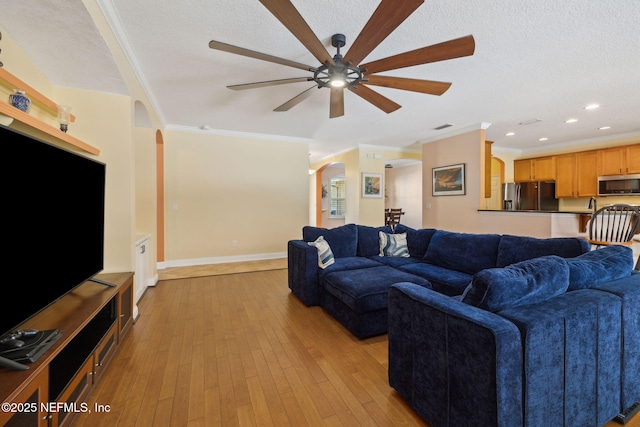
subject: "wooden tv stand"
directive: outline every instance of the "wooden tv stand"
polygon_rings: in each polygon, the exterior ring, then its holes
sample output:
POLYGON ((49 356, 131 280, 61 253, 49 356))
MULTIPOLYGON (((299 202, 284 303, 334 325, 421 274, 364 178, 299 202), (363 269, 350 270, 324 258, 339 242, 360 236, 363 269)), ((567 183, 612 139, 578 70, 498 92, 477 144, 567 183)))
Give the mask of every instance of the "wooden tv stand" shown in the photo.
POLYGON ((35 362, 28 364, 29 370, 16 371, 0 367, 0 400, 3 404, 0 414, 0 426, 21 425, 49 427, 70 425, 76 415, 81 412, 95 409, 86 407, 87 398, 126 335, 133 325, 133 272, 101 274, 95 278, 114 284, 112 287, 90 281, 84 283, 21 325, 20 329, 60 330, 62 337, 35 362))

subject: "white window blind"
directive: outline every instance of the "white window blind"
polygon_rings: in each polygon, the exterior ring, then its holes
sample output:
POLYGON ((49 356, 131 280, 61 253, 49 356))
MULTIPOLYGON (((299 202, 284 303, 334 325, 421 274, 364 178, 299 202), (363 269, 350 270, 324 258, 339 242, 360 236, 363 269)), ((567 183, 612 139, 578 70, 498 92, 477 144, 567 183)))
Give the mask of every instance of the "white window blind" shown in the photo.
POLYGON ((345 177, 336 177, 331 179, 330 184, 330 217, 344 217, 346 213, 346 192, 345 177))

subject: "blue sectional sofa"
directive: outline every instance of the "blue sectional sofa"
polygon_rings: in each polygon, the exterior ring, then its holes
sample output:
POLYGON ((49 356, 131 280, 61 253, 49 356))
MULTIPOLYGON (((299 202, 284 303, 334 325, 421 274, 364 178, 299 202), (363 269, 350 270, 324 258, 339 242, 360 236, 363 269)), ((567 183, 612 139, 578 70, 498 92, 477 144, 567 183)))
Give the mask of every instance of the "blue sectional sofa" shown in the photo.
POLYGON ((640 399, 640 274, 633 270, 633 256, 630 247, 610 246, 567 259, 547 256, 478 272, 461 296, 449 297, 430 289, 410 283, 393 284, 389 291, 389 383, 432 427, 447 426, 601 426, 640 399))
POLYGON ((432 426, 601 426, 640 399, 640 272, 633 270, 633 253, 629 247, 611 246, 591 251, 587 241, 577 238, 540 239, 508 235, 456 233, 432 229, 415 230, 399 224, 393 233, 389 228, 348 225, 331 229, 304 227, 302 239, 289 241, 289 288, 307 306, 320 305, 360 339, 388 331, 389 351, 389 383, 408 404, 432 426))
POLYGON ((415 229, 399 224, 393 232, 389 227, 373 227, 351 224, 330 229, 307 226, 302 229, 302 239, 288 241, 288 287, 307 306, 319 305, 360 339, 387 332, 388 289, 393 283, 408 282, 451 296, 460 295, 478 272, 489 268, 502 267, 521 261, 547 255, 574 257, 589 251, 589 244, 582 238, 562 238, 540 239, 528 237, 507 235, 458 233, 434 229, 415 229), (380 232, 386 235, 404 236, 405 251, 398 254, 381 252, 380 232), (322 269, 319 265, 318 248, 309 244, 317 241, 321 236, 327 244, 333 257, 333 263, 322 269))

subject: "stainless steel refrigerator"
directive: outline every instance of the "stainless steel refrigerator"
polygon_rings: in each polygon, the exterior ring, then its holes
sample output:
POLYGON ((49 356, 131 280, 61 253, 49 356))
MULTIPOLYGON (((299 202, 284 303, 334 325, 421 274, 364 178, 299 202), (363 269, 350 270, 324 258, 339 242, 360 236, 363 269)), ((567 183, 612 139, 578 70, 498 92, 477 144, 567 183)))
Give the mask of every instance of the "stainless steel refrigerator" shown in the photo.
POLYGON ((527 210, 554 211, 558 211, 558 199, 555 198, 555 181, 535 181, 537 182, 513 183, 507 183, 503 184, 503 210, 527 210))

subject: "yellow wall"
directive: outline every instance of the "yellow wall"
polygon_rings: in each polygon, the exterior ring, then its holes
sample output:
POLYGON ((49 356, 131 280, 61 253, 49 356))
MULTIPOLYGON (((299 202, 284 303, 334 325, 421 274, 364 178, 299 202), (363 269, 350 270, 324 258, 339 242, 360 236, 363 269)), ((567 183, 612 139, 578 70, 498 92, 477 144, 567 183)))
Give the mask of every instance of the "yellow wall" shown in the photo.
MULTIPOLYGON (((420 160, 421 154, 408 151, 383 149, 379 147, 367 146, 361 146, 351 150, 331 156, 311 166, 311 169, 316 170, 327 164, 342 162, 345 166, 347 202, 347 210, 345 220, 346 224, 353 223, 372 226, 379 226, 384 224, 384 215, 385 201, 384 197, 376 198, 362 198, 362 173, 377 173, 385 176, 385 164, 388 160, 407 158, 420 160)), ((310 179, 315 180, 315 173, 310 179)), ((382 193, 384 194, 384 179, 382 193)))
MULTIPOLYGON (((299 238, 302 227, 308 223, 309 190, 308 185, 308 144, 213 135, 195 131, 191 133, 164 130, 166 182, 166 263, 196 264, 203 260, 210 262, 229 261, 286 255, 286 244, 289 239, 299 238)), ((123 75, 134 96, 115 95, 53 86, 3 30, 3 61, 8 70, 57 103, 71 105, 78 120, 69 127, 70 134, 98 148, 102 152, 96 158, 107 165, 105 244, 105 271, 133 271, 135 267, 135 241, 138 234, 149 234, 155 247, 157 208, 156 185, 155 132, 161 125, 159 119, 130 70, 124 70, 123 75), (134 127, 134 105, 139 99, 147 108, 154 128, 134 127)), ((116 60, 122 67, 125 62, 117 46, 113 47, 116 60)), ((151 276, 156 274, 155 251, 152 251, 151 276)), ((44 138, 39 132, 23 127, 22 131, 44 138)), ((68 146, 46 136, 47 141, 68 146)), ((108 40, 113 36, 107 33, 104 38, 108 40)))
POLYGON ((308 223, 309 188, 308 183, 308 147, 305 143, 269 141, 240 137, 216 135, 204 133, 189 133, 170 130, 165 133, 165 162, 167 258, 168 265, 186 260, 196 263, 221 257, 225 260, 260 258, 278 255, 286 257, 286 246, 289 239, 301 238, 301 228, 308 223))
MULTIPOLYGON (((131 142, 131 125, 130 102, 128 97, 76 89, 54 87, 13 41, 3 30, 3 62, 7 70, 59 104, 72 105, 72 111, 77 120, 69 125, 69 134, 98 148, 102 153, 97 157, 78 150, 43 133, 14 121, 12 127, 67 149, 71 149, 84 156, 94 158, 106 164, 105 249, 105 272, 134 271, 133 224, 134 219, 133 198, 133 176, 131 142)), ((49 124, 55 125, 55 118, 50 118, 49 124)), ((83 179, 78 177, 79 183, 83 179)))

